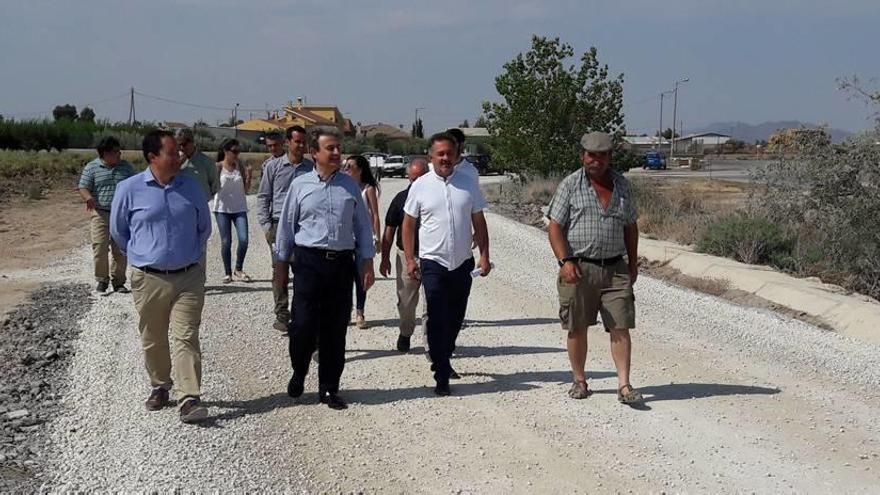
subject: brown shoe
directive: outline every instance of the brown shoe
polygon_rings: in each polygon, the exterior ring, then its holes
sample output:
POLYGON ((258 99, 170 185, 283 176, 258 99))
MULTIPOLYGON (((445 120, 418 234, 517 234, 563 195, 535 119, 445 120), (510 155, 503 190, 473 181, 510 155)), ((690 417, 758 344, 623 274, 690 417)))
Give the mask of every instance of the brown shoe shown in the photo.
POLYGON ((180 416, 180 420, 184 423, 193 423, 205 420, 207 416, 207 408, 202 405, 198 397, 186 397, 182 402, 179 410, 180 416))
POLYGON ((157 411, 162 409, 169 404, 169 391, 161 387, 158 387, 153 389, 145 404, 146 409, 150 411, 157 411))

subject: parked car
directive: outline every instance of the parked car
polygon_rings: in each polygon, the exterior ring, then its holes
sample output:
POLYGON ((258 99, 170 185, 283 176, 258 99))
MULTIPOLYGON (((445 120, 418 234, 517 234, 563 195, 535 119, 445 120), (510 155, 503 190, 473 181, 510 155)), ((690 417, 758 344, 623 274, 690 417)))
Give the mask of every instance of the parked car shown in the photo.
POLYGON ((661 152, 655 151, 649 151, 644 154, 643 159, 643 169, 659 170, 661 169, 665 170, 667 167, 666 161, 666 157, 661 152))
POLYGON ((384 161, 381 166, 381 172, 383 177, 396 176, 405 177, 406 160, 404 156, 398 155, 393 155, 384 159, 384 161))
POLYGON ((489 155, 468 155, 464 157, 464 158, 473 164, 478 171, 480 175, 484 175, 488 174, 492 172, 490 164, 491 164, 491 159, 489 155))

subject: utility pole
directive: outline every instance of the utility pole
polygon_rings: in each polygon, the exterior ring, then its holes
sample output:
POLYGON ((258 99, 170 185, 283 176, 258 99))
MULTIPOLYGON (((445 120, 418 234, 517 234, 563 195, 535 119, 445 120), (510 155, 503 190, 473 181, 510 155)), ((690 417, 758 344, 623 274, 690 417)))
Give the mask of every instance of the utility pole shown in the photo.
POLYGON ((128 121, 128 125, 131 126, 136 120, 135 108, 134 91, 134 87, 130 87, 130 109, 128 121))
POLYGON ((658 150, 660 149, 663 137, 662 138, 663 130, 662 126, 663 118, 663 101, 666 94, 672 93, 671 89, 670 91, 664 91, 660 93, 660 105, 659 126, 657 146, 658 150))
POLYGON ((233 122, 232 122, 234 130, 234 135, 236 139, 238 135, 237 120, 237 112, 240 104, 235 102, 235 106, 233 110, 233 122))
POLYGON ((670 153, 670 160, 674 158, 675 148, 675 130, 677 106, 677 90, 680 83, 688 82, 690 78, 685 78, 675 82, 673 93, 674 93, 673 123, 672 127, 672 131, 670 153))

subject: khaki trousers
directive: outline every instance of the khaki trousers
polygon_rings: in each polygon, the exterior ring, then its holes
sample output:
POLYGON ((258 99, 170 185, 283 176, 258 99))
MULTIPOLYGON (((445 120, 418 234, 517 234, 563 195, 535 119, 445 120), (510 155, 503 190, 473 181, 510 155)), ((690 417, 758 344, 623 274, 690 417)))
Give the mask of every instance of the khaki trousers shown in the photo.
POLYGON ((416 313, 419 300, 421 281, 410 277, 406 269, 406 265, 405 256, 403 251, 399 251, 396 260, 396 287, 398 299, 397 307, 400 319, 400 333, 402 336, 409 337, 414 333, 416 322, 416 313))
POLYGON ((126 284, 126 274, 127 260, 125 256, 110 236, 109 225, 110 211, 96 209, 92 213, 90 221, 90 234, 92 246, 94 263, 94 275, 97 282, 112 283, 113 287, 126 284), (108 249, 112 254, 112 261, 108 264, 108 249))
MULTIPOLYGON (((277 223, 273 222, 271 229, 266 234, 266 238, 270 248, 270 258, 272 261, 272 284, 274 307, 274 311, 277 321, 287 324, 291 321, 290 307, 292 306, 289 295, 289 283, 281 285, 275 285, 275 270, 276 270, 273 246, 275 239, 277 223)), ((288 272, 288 280, 290 274, 288 272)))
POLYGON ((196 266, 187 271, 174 274, 158 274, 146 272, 136 268, 132 272, 131 283, 134 302, 140 317, 139 327, 146 368, 152 387, 170 388, 174 385, 180 397, 199 396, 202 372, 199 330, 205 295, 205 272, 202 267, 196 266), (174 370, 174 380, 172 380, 172 365, 174 370), (169 347, 169 332, 172 343, 169 347))

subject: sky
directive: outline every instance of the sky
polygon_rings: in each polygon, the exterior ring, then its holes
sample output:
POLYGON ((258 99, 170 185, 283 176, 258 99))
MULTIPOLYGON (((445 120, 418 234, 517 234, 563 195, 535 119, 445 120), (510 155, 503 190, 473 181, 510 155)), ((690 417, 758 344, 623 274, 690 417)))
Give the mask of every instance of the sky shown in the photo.
MULTIPOLYGON (((101 119, 127 120, 130 88, 136 89, 135 103, 138 120, 193 122, 201 118, 212 124, 228 118, 235 103, 240 103, 239 118, 262 117, 266 108, 277 108, 301 96, 311 105, 333 104, 354 122, 403 124, 408 131, 417 108, 428 132, 476 120, 483 101, 500 99, 493 84, 504 63, 529 49, 532 34, 561 38, 580 54, 595 45, 600 60, 613 74, 624 73, 624 118, 629 133, 653 133, 659 126, 659 92, 672 89, 676 80, 690 79, 679 86, 677 115, 687 131, 716 122, 798 120, 854 131, 872 127, 871 109, 838 90, 837 78, 856 75, 874 89, 880 88, 876 49, 880 44, 880 2, 873 0, 725 0, 579 0, 448 0, 443 2, 414 0, 151 0, 29 0, 25 2, 4 1, 0 25, 0 115, 22 119, 50 116, 55 104, 90 105, 101 119), (161 101, 152 97, 217 108, 209 109, 161 101)), ((672 121, 672 99, 664 101, 664 128, 672 121)))

